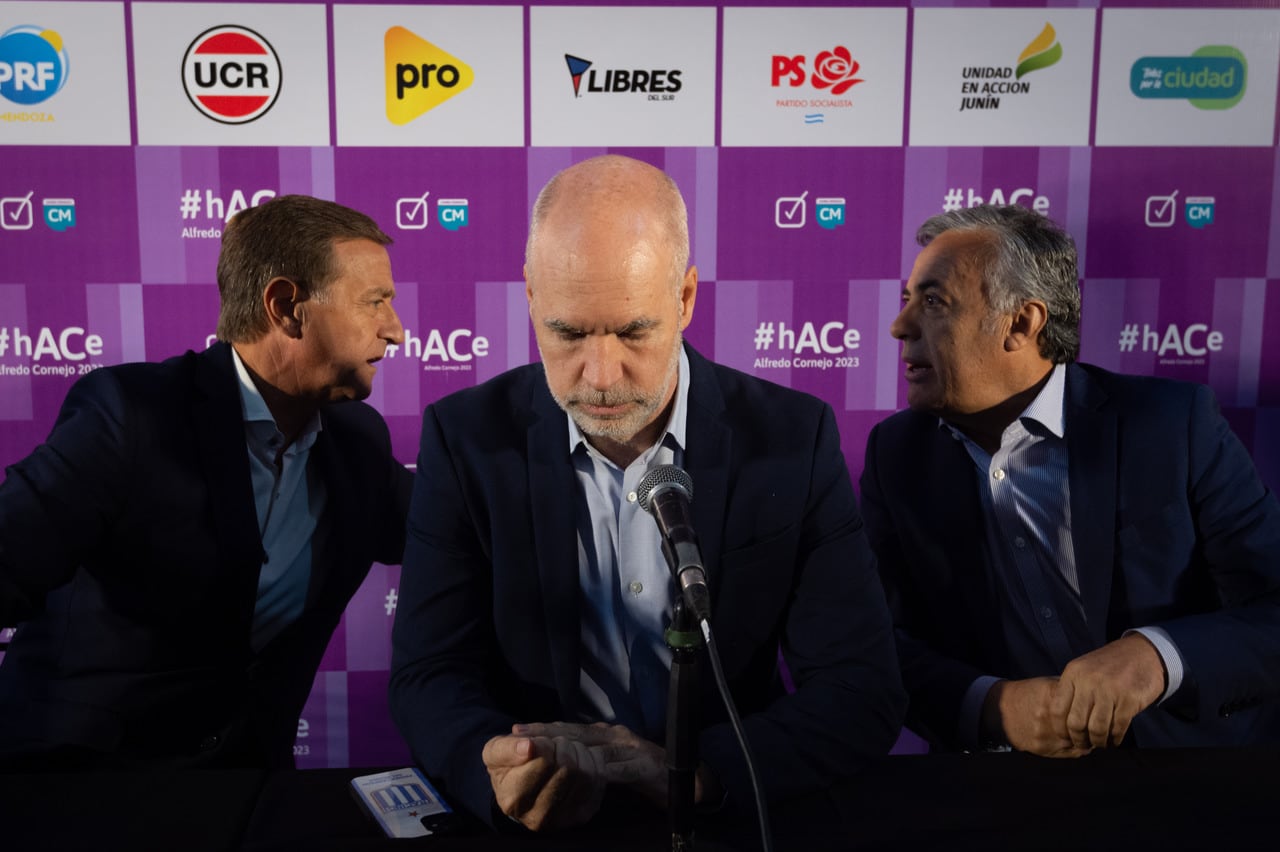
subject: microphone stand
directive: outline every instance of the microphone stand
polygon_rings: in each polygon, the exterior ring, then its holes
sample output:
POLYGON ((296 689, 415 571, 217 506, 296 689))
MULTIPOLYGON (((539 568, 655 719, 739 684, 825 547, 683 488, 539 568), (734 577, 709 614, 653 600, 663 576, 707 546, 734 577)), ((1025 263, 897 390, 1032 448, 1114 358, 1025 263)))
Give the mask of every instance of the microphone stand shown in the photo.
POLYGON ((665 640, 672 653, 666 720, 666 762, 668 773, 668 810, 672 852, 683 852, 693 849, 694 831, 695 779, 698 762, 698 698, 697 649, 702 639, 692 612, 685 607, 679 588, 677 588, 673 610, 673 622, 665 632, 665 640))

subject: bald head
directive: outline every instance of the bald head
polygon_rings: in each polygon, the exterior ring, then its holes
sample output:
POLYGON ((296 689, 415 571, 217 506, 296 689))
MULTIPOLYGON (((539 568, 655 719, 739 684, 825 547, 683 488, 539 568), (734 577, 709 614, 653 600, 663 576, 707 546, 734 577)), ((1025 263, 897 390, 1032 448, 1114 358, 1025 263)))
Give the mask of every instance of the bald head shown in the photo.
POLYGON ((543 187, 534 204, 526 250, 526 273, 533 271, 535 254, 546 235, 553 234, 557 240, 581 237, 587 232, 608 233, 627 244, 649 244, 670 254, 673 288, 678 286, 688 266, 689 246, 686 205, 674 181, 662 171, 641 161, 617 155, 605 155, 580 162, 559 172, 543 187))
POLYGON ((696 297, 697 273, 688 263, 686 208, 674 183, 658 169, 627 157, 607 156, 584 161, 557 174, 540 193, 533 211, 524 272, 531 319, 551 394, 595 448, 623 469, 655 442, 669 419, 678 378, 682 335, 691 320, 696 297))

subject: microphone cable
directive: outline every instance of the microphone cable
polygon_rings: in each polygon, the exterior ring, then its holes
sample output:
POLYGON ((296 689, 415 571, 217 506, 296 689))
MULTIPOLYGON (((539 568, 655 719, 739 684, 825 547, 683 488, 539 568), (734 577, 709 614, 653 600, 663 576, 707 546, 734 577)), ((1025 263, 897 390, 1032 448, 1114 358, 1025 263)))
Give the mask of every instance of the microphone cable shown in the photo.
POLYGON ((716 684, 726 710, 746 764, 749 778, 751 782, 758 818, 759 828, 763 852, 773 852, 772 839, 767 810, 752 752, 746 738, 741 719, 729 690, 709 620, 704 618, 699 623, 713 671, 716 684))

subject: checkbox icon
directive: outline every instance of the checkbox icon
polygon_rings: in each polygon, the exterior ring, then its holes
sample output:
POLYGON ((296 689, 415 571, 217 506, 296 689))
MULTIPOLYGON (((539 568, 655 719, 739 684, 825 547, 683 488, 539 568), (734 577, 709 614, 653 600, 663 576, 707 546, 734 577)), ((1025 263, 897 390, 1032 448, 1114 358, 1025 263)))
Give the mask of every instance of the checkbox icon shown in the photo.
POLYGON ((802 228, 806 221, 806 211, 805 200, 808 194, 807 191, 795 197, 780 197, 775 200, 775 224, 778 228, 789 229, 802 228))
POLYGON ((397 227, 403 230, 421 230, 426 228, 428 224, 428 210, 427 199, 430 193, 426 191, 421 197, 413 198, 402 198, 397 200, 396 209, 396 217, 397 227))
POLYGON ((33 207, 31 201, 34 191, 31 191, 24 197, 9 197, 0 199, 0 228, 7 230, 30 230, 33 226, 33 207))
POLYGON ((1175 225, 1177 208, 1176 203, 1177 190, 1166 196, 1149 196, 1146 201, 1145 224, 1152 228, 1167 228, 1175 225))

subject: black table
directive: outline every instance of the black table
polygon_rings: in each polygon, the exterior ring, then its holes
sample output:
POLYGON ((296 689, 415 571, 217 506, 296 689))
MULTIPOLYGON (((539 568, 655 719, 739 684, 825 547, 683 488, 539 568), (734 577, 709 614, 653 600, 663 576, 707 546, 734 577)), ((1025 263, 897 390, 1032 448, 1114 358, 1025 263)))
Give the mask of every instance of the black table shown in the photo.
MULTIPOLYGON (((777 850, 910 849, 983 850, 1065 850, 1280 849, 1280 747, 1240 750, 1115 750, 1076 760, 1046 760, 1019 754, 890 756, 856 780, 811 797, 778 805, 772 810, 777 850)), ((405 840, 385 839, 347 791, 349 779, 372 769, 266 772, 249 770, 148 773, 36 773, 0 775, 0 849, 7 850, 339 850, 664 850, 669 848, 664 813, 637 799, 611 795, 600 818, 583 828, 550 836, 496 836, 474 823, 464 823, 460 835, 405 840)), ((712 819, 699 829, 697 848, 709 852, 754 848, 754 819, 712 819)))

